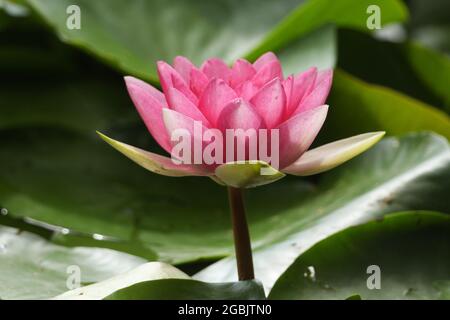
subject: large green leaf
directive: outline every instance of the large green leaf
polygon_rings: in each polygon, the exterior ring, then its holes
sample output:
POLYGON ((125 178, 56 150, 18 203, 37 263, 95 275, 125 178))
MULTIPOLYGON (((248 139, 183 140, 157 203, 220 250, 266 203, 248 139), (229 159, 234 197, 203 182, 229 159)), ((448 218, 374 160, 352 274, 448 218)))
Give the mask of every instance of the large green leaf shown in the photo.
POLYGON ((28 12, 27 8, 19 4, 17 4, 8 0, 0 0, 0 30, 10 26, 16 18, 21 18, 28 15, 29 12, 28 12))
POLYGON ((450 2, 446 0, 430 0, 426 1, 416 0, 409 0, 408 4, 411 14, 410 22, 408 25, 408 32, 410 37, 420 42, 428 47, 440 50, 450 55, 450 2))
POLYGON ((124 71, 148 80, 157 81, 155 65, 156 60, 165 60, 170 61, 177 55, 184 55, 199 63, 212 56, 219 56, 229 61, 241 57, 259 43, 266 33, 302 1, 296 0, 277 1, 235 0, 204 1, 200 0, 189 1, 177 0, 132 0, 128 1, 114 0, 91 1, 87 0, 29 0, 30 4, 51 24, 63 41, 75 45, 95 54, 102 59, 124 71), (69 30, 66 26, 66 8, 70 5, 78 5, 81 10, 81 30, 69 30))
POLYGON ((69 128, 94 137, 94 130, 103 130, 138 123, 139 119, 126 92, 125 84, 119 75, 95 64, 92 60, 60 43, 54 36, 50 35, 34 24, 29 22, 31 24, 0 31, 0 73, 7 79, 0 88, 0 129, 33 126, 52 126, 69 128))
MULTIPOLYGON (((387 213, 415 209, 426 209, 450 213, 450 205, 448 201, 448 189, 450 185, 450 147, 444 138, 426 134, 412 134, 401 138, 386 138, 362 155, 344 165, 321 176, 316 184, 305 185, 298 179, 289 180, 285 177, 286 183, 275 183, 265 188, 259 188, 248 193, 247 204, 250 218, 263 214, 270 214, 263 219, 252 220, 250 228, 254 249, 255 276, 262 281, 266 289, 270 289, 276 280, 300 254, 319 241, 338 231, 382 216, 387 213)), ((232 258, 226 258, 197 273, 196 278, 206 281, 231 281, 236 278, 236 261, 232 258)))
POLYGON ((139 122, 138 117, 126 96, 120 82, 100 77, 84 77, 76 76, 71 79, 64 78, 60 79, 15 79, 0 87, 0 128, 7 128, 41 126, 51 126, 67 128, 81 132, 87 135, 95 136, 95 129, 103 130, 107 128, 123 126, 139 122))
POLYGON ((184 273, 172 266, 158 262, 151 262, 139 266, 136 268, 103 281, 82 287, 66 292, 54 298, 56 299, 73 300, 97 300, 101 299, 116 300, 137 300, 144 299, 151 300, 186 299, 190 300, 197 299, 209 300, 214 299, 266 299, 262 285, 256 281, 242 281, 234 283, 208 283, 192 280, 184 273))
POLYGON ((21 232, 17 229, 6 227, 0 227, 0 299, 37 299, 48 298, 64 292, 68 290, 67 283, 73 271, 69 267, 77 265, 80 269, 81 283, 88 283, 101 281, 129 270, 145 262, 144 259, 108 249, 78 247, 74 248, 68 248, 50 243, 39 236, 26 232, 21 232))
POLYGON ((27 0, 32 6, 56 31, 62 40, 92 53, 123 71, 156 82, 155 60, 171 61, 176 55, 184 55, 199 63, 212 56, 218 56, 230 62, 247 54, 253 59, 259 54, 269 50, 279 50, 290 42, 328 23, 365 27, 367 18, 366 9, 369 4, 378 4, 383 9, 382 22, 402 21, 405 17, 405 11, 400 1, 375 0, 371 1, 358 1, 357 6, 353 0, 332 1, 328 0, 316 0, 303 4, 303 0, 264 1, 254 0, 225 0, 215 1, 197 0, 193 1, 173 0, 131 0, 126 2, 119 0, 98 1, 78 0, 27 0), (69 30, 66 25, 67 16, 66 9, 70 5, 78 5, 81 10, 81 30, 69 30), (266 36, 276 26, 275 31, 266 36), (288 18, 282 19, 289 14, 288 18))
POLYGON ((252 51, 248 58, 254 59, 269 48, 272 50, 279 50, 285 47, 292 41, 301 36, 305 35, 313 30, 326 24, 332 24, 360 29, 367 31, 367 22, 370 14, 366 12, 369 7, 375 5, 379 7, 381 13, 380 18, 382 25, 392 22, 397 22, 404 21, 407 17, 407 10, 401 1, 381 0, 341 0, 337 1, 331 0, 311 0, 306 3, 293 12, 287 17, 273 30, 266 36, 259 46, 252 51))
POLYGON ((143 282, 131 286, 118 291, 105 298, 108 300, 124 300, 128 299, 137 300, 256 300, 260 300, 265 299, 264 289, 260 283, 256 281, 242 281, 230 283, 209 283, 187 279, 163 279, 158 280, 143 282))
POLYGON ((381 220, 346 229, 320 242, 301 255, 278 280, 270 294, 271 299, 345 299, 356 294, 363 299, 450 299, 450 215, 427 212, 407 212, 390 215, 381 220))
POLYGON ((450 80, 450 59, 446 56, 415 43, 396 43, 378 40, 365 33, 348 30, 339 30, 338 36, 339 50, 339 67, 364 80, 372 83, 387 86, 435 106, 446 107, 450 112, 450 94, 448 87, 450 80))
MULTIPOLYGON (((178 263, 203 258, 213 258, 231 254, 233 249, 226 190, 206 178, 169 178, 146 172, 98 140, 94 141, 66 131, 53 129, 3 130, 0 136, 0 164, 3 169, 0 174, 0 205, 8 209, 11 216, 26 216, 51 224, 88 233, 109 236, 144 249, 149 248, 157 252, 163 261, 178 263)), ((347 165, 326 174, 318 186, 303 179, 293 178, 248 192, 249 219, 255 247, 262 247, 296 233, 312 223, 320 227, 322 218, 336 229, 377 214, 380 208, 387 212, 397 209, 427 209, 450 211, 442 193, 446 188, 449 151, 446 142, 438 137, 426 135, 413 135, 400 140, 394 139, 384 141, 366 154, 353 160, 347 165), (346 206, 366 209, 356 215, 344 218, 346 206), (367 192, 371 196, 374 191, 375 199, 362 197, 361 201, 353 202, 367 192), (394 191, 393 200, 381 201, 394 191), (410 182, 405 190, 405 179, 410 182), (382 181, 384 188, 378 187, 382 181)), ((64 235, 58 235, 59 242, 64 243, 64 235)))
MULTIPOLYGON (((232 252, 229 217, 226 199, 226 189, 217 185, 208 178, 174 178, 157 175, 144 170, 113 150, 100 139, 93 140, 66 130, 32 128, 16 130, 3 130, 0 135, 1 146, 0 153, 2 170, 0 174, 0 206, 7 208, 12 216, 27 216, 50 224, 93 234, 100 234, 124 241, 154 248, 164 261, 175 262, 226 255, 232 252)), ((64 236, 60 235, 58 240, 64 242, 64 236)))
POLYGON ((434 51, 414 43, 410 43, 407 48, 407 55, 408 59, 416 73, 420 76, 423 82, 438 96, 442 98, 445 104, 447 112, 450 112, 450 92, 448 89, 448 85, 450 82, 450 57, 446 55, 434 51))
POLYGON ((29 13, 28 8, 21 2, 23 1, 0 0, 0 11, 5 12, 8 16, 15 17, 23 17, 28 15, 29 13))
MULTIPOLYGON (((139 283, 164 279, 190 279, 187 275, 173 266, 159 262, 148 262, 150 263, 143 264, 133 269, 102 281, 68 291, 54 298, 58 300, 100 300, 118 291, 132 286, 139 283)), ((128 297, 132 299, 134 297, 128 297)))
POLYGON ((387 135, 397 135, 410 131, 427 130, 434 131, 450 139, 450 118, 446 113, 426 104, 385 87, 369 84, 350 75, 338 69, 334 75, 333 88, 328 103, 330 107, 323 131, 319 137, 323 140, 328 141, 355 135, 362 132, 379 131, 386 131, 387 135))
POLYGON ((320 70, 327 69, 331 69, 335 67, 337 55, 337 41, 336 28, 333 26, 327 25, 312 32, 305 36, 290 43, 290 45, 276 52, 282 64, 284 74, 296 74, 313 66, 317 67, 320 70))

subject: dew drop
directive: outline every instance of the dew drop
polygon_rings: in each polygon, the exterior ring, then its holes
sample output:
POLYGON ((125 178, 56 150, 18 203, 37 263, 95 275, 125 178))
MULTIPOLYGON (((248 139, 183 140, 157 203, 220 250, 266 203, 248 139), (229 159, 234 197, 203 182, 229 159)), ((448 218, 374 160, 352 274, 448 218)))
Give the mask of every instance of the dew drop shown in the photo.
POLYGON ((106 237, 100 234, 96 234, 96 233, 91 236, 96 240, 104 240, 105 238, 106 237))
POLYGON ((304 277, 314 282, 316 281, 316 274, 314 266, 309 266, 308 265, 307 270, 304 274, 304 277))

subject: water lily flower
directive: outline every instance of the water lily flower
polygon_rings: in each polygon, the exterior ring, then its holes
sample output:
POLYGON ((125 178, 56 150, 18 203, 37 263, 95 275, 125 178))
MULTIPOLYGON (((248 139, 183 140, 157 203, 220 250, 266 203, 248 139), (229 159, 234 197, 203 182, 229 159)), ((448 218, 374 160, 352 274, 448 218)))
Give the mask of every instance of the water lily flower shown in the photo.
POLYGON ((289 174, 303 176, 324 172, 345 162, 368 149, 382 138, 384 132, 365 133, 308 150, 322 127, 328 112, 328 105, 324 104, 332 85, 332 70, 319 71, 313 67, 301 73, 284 77, 280 62, 274 54, 270 52, 263 55, 252 64, 244 59, 238 59, 231 68, 220 59, 214 58, 207 60, 198 68, 186 58, 179 56, 174 59, 173 66, 159 60, 157 66, 162 92, 142 81, 130 76, 125 77, 127 88, 133 102, 151 134, 161 147, 169 153, 169 157, 146 151, 100 134, 105 141, 129 158, 148 170, 163 175, 176 177, 187 176, 205 176, 228 187, 239 280, 248 280, 254 278, 250 240, 243 202, 242 189, 271 183, 289 174), (179 141, 177 132, 181 129, 194 140, 187 140, 188 148, 177 154, 173 152, 179 141), (227 140, 229 131, 251 132, 239 141, 236 135, 227 140), (200 161, 212 150, 209 155, 218 161, 213 162, 199 161, 196 150, 200 150, 200 161), (202 133, 198 136, 197 127, 209 133, 209 139, 202 133), (194 151, 193 158, 190 149, 194 151))
MULTIPOLYGON (((332 84, 332 70, 319 71, 314 67, 296 75, 283 76, 281 63, 271 51, 263 55, 252 64, 244 59, 238 59, 230 69, 221 59, 213 58, 207 60, 198 68, 186 58, 179 56, 175 58, 172 66, 161 60, 156 64, 163 92, 140 80, 130 76, 125 77, 127 89, 140 115, 154 139, 170 154, 174 144, 171 137, 175 130, 182 128, 193 134, 194 122, 200 122, 203 129, 217 129, 221 132, 231 129, 277 130, 279 142, 278 148, 279 164, 275 167, 258 157, 251 158, 247 153, 244 159, 235 159, 217 165, 186 163, 174 163, 173 159, 137 148, 101 135, 105 141, 129 158, 150 171, 160 174, 174 177, 189 176, 207 176, 221 184, 238 188, 253 187, 273 182, 288 174, 302 176, 316 174, 333 168, 363 152, 380 140, 384 132, 367 133, 330 143, 308 151, 325 120, 329 108, 325 103, 332 84), (265 174, 261 174, 261 169, 265 169, 265 174)), ((207 144, 201 142, 200 147, 205 148, 207 144)), ((228 148, 225 140, 224 149, 228 148)))

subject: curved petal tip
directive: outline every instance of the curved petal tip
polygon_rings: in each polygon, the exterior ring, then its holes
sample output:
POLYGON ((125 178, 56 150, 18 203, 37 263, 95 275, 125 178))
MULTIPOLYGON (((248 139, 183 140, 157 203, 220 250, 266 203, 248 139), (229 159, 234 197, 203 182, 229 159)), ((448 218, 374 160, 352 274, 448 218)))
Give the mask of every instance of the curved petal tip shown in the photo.
POLYGON ((381 131, 357 135, 330 143, 324 145, 306 152, 297 160, 287 167, 283 169, 283 172, 294 175, 303 176, 311 175, 323 172, 334 168, 353 158, 367 150, 378 142, 385 135, 385 131, 381 131))
POLYGON ((118 151, 142 167, 152 172, 162 175, 174 177, 191 176, 208 176, 212 174, 205 169, 205 167, 194 165, 187 165, 174 163, 171 158, 166 157, 147 151, 141 149, 121 142, 108 137, 100 132, 96 131, 99 136, 106 142, 118 151))

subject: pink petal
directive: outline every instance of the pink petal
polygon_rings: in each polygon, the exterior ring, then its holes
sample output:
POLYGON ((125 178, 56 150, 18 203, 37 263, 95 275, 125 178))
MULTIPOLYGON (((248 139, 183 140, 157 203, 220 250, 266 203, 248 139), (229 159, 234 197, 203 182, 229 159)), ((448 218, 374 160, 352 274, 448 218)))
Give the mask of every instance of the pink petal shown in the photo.
POLYGON ((127 85, 131 85, 138 86, 142 88, 142 90, 148 91, 148 94, 152 95, 156 100, 162 104, 162 105, 167 106, 167 103, 164 94, 160 91, 152 86, 141 80, 131 76, 125 76, 124 79, 127 85))
POLYGON ((264 121, 248 103, 240 97, 231 102, 224 108, 219 117, 217 126, 223 133, 225 143, 224 144, 225 149, 223 153, 225 158, 224 162, 250 160, 257 160, 258 156, 258 137, 259 129, 264 128, 264 121), (227 142, 226 133, 227 135, 227 129, 242 129, 244 132, 233 131, 234 135, 238 135, 242 138, 234 137, 234 150, 227 142), (253 141, 253 146, 249 143, 253 141), (242 149, 242 153, 237 151, 242 149))
POLYGON ((125 77, 126 86, 130 96, 137 110, 151 134, 154 138, 161 146, 163 148, 170 153, 171 145, 169 137, 166 131, 162 116, 162 110, 167 104, 161 101, 161 96, 155 92, 158 90, 143 82, 131 77, 125 77))
POLYGON ((283 168, 289 165, 299 158, 310 146, 320 130, 325 120, 328 109, 328 105, 324 105, 296 115, 279 126, 279 138, 280 146, 279 151, 280 161, 280 168, 283 168))
POLYGON ((280 123, 284 115, 286 102, 286 96, 282 85, 279 79, 275 77, 275 79, 268 83, 254 95, 254 96, 250 101, 259 115, 264 119, 266 124, 267 128, 272 128, 280 123))
POLYGON ((258 92, 259 88, 250 81, 246 81, 240 85, 236 88, 236 91, 240 97, 241 97, 248 101, 258 92))
POLYGON ((282 70, 280 63, 277 61, 271 61, 266 64, 261 68, 260 68, 252 79, 253 84, 259 87, 261 87, 273 79, 279 77, 277 78, 283 79, 282 70))
POLYGON ((193 93, 199 98, 200 98, 205 89, 209 82, 209 80, 207 76, 197 68, 193 67, 190 72, 190 87, 193 93))
POLYGON ((201 123, 208 127, 210 126, 208 121, 196 106, 185 96, 179 91, 172 87, 169 90, 167 95, 168 103, 171 109, 183 114, 195 120, 203 122, 201 123))
POLYGON ((199 106, 200 111, 204 114, 209 121, 212 126, 215 126, 218 118, 222 110, 229 102, 237 97, 237 96, 234 90, 226 84, 224 80, 220 79, 212 79, 205 89, 200 99, 199 106))
POLYGON ((271 62, 278 62, 279 65, 280 63, 276 55, 272 52, 267 52, 261 56, 253 63, 253 67, 254 67, 256 71, 259 71, 262 67, 271 62))
POLYGON ((220 59, 216 58, 213 58, 206 60, 202 65, 200 69, 209 79, 216 78, 222 79, 228 82, 231 72, 226 63, 220 59))
POLYGON ((198 104, 198 99, 192 92, 184 80, 179 73, 168 64, 163 61, 158 61, 157 66, 158 73, 161 85, 165 94, 167 94, 169 88, 174 87, 181 92, 190 100, 195 104, 198 104))
MULTIPOLYGON (((164 107, 163 112, 163 116, 165 127, 170 137, 174 131, 178 129, 186 129, 191 133, 191 137, 196 138, 202 139, 202 137, 197 137, 194 133, 194 124, 196 120, 181 113, 164 107)), ((206 130, 206 127, 202 125, 202 130, 206 130)))
POLYGON ((177 130, 184 129, 189 133, 191 140, 191 157, 192 155, 191 163, 203 163, 202 157, 203 153, 202 152, 206 144, 203 140, 203 134, 208 128, 203 125, 199 122, 183 114, 176 111, 170 109, 164 108, 163 111, 163 116, 165 127, 169 136, 169 137, 173 137, 177 130), (199 162, 197 162, 193 155, 197 152, 199 162))
POLYGON ((225 106, 222 111, 217 122, 217 127, 224 132, 227 129, 244 129, 242 130, 252 129, 252 128, 257 130, 264 127, 264 122, 260 115, 254 110, 250 104, 241 98, 237 98, 225 106))
POLYGON ((231 87, 235 88, 236 87, 242 83, 246 81, 251 79, 255 74, 256 72, 251 63, 244 59, 238 59, 234 64, 231 71, 230 82, 231 87))
MULTIPOLYGON (((292 95, 291 100, 288 106, 287 110, 287 114, 292 114, 297 108, 299 104, 303 97, 307 96, 312 90, 317 76, 317 68, 313 67, 306 71, 295 76, 294 78, 292 95)), ((322 105, 322 103, 318 105, 322 105)))
POLYGON ((293 75, 289 75, 282 83, 284 91, 285 91, 286 99, 286 106, 285 110, 287 114, 287 110, 290 105, 292 98, 292 94, 294 78, 293 75))
POLYGON ((294 113, 295 114, 299 113, 304 112, 313 108, 321 105, 325 102, 331 88, 333 72, 332 70, 327 70, 319 73, 315 81, 314 87, 310 93, 304 98, 302 100, 297 108, 294 113))
POLYGON ((191 70, 194 66, 190 60, 185 57, 181 56, 177 56, 174 58, 173 65, 175 70, 179 73, 186 83, 187 84, 191 83, 190 82, 190 76, 191 70))

